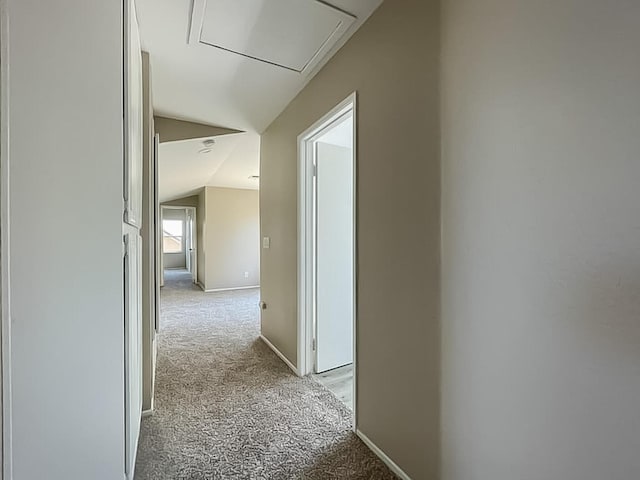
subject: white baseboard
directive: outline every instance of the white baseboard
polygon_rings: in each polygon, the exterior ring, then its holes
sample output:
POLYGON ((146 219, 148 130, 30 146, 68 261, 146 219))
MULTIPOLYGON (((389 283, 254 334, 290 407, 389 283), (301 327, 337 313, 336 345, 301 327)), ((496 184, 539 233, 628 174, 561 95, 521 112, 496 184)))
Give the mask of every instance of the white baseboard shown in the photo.
POLYGON ((360 430, 356 430, 356 435, 366 444, 368 448, 386 464, 392 472, 396 475, 402 480, 411 480, 411 478, 394 462, 374 443, 364 434, 360 430))
POLYGON ((231 287, 227 288, 209 289, 205 289, 201 282, 197 282, 197 284, 201 289, 203 292, 208 293, 222 292, 229 291, 240 290, 253 289, 260 288, 260 286, 259 285, 249 286, 231 287))
POLYGON ((265 337, 261 333, 260 338, 281 360, 298 376, 300 376, 297 369, 273 344, 265 337))

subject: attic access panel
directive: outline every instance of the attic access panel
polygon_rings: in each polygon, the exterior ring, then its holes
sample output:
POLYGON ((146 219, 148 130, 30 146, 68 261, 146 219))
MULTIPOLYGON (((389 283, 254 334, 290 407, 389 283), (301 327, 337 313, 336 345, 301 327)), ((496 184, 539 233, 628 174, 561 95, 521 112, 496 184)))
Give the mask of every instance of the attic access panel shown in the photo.
POLYGON ((355 17, 318 0, 194 0, 190 36, 190 42, 203 44, 299 73, 309 71, 324 58, 355 21, 355 17))

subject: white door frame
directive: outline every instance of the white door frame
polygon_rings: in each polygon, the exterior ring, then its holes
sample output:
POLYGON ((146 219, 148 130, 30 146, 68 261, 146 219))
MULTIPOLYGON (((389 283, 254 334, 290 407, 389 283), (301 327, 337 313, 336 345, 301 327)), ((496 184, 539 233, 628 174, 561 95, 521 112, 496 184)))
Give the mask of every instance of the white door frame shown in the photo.
POLYGON ((187 210, 190 213, 191 221, 189 236, 190 241, 190 245, 186 246, 189 250, 186 252, 189 257, 189 263, 191 267, 192 280, 194 284, 197 284, 197 214, 197 209, 194 207, 188 207, 187 210))
POLYGON ((297 354, 297 373, 301 376, 305 376, 313 372, 314 366, 313 340, 314 336, 314 274, 314 207, 313 188, 314 166, 314 142, 350 112, 353 116, 353 273, 353 420, 353 430, 356 431, 357 421, 356 409, 357 379, 357 209, 357 93, 354 92, 304 132, 298 136, 298 293, 297 354))
MULTIPOLYGON (((197 283, 197 211, 196 207, 190 206, 160 205, 161 211, 168 209, 189 211, 192 213, 193 223, 193 227, 190 233, 192 239, 193 249, 193 266, 192 264, 193 271, 192 276, 194 279, 193 283, 197 283)), ((161 247, 161 257, 163 272, 162 274, 164 279, 164 251, 161 247)), ((189 248, 185 243, 185 255, 189 255, 189 248)), ((185 229, 188 227, 185 221, 185 229)), ((165 217, 162 213, 161 218, 165 217)))
POLYGON ((154 310, 155 312, 154 325, 156 333, 159 332, 160 293, 164 281, 163 262, 162 250, 163 242, 162 218, 159 199, 158 197, 159 191, 159 134, 155 133, 153 139, 153 195, 155 239, 155 256, 154 260, 155 264, 155 277, 154 281, 155 287, 155 305, 154 310))
POLYGON ((2 430, 0 456, 0 478, 8 480, 12 478, 12 435, 11 374, 11 330, 9 244, 9 148, 9 82, 8 47, 8 17, 6 0, 0 0, 0 239, 0 267, 1 299, 0 348, 1 406, 1 414, 2 430))

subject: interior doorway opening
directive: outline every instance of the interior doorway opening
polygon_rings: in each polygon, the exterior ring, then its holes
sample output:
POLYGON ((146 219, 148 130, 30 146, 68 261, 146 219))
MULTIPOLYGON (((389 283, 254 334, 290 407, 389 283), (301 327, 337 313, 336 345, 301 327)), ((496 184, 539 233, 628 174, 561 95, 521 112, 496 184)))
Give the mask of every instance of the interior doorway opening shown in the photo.
POLYGON ((164 285, 164 276, 166 270, 185 270, 189 272, 193 283, 197 283, 197 256, 196 207, 169 206, 161 206, 161 258, 162 285, 164 285))
POLYGON ((299 205, 299 289, 298 362, 300 375, 312 374, 353 411, 353 427, 356 427, 356 202, 356 93, 353 93, 299 137, 299 205))

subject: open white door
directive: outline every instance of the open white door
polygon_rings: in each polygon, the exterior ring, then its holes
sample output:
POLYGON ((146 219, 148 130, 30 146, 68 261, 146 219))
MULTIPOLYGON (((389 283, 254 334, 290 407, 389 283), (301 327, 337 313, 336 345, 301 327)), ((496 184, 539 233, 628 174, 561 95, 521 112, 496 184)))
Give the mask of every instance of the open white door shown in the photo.
POLYGON ((297 373, 302 376, 323 372, 351 364, 353 379, 353 430, 357 431, 357 327, 356 291, 357 275, 356 261, 357 241, 356 220, 357 136, 357 96, 354 92, 310 127, 298 136, 299 174, 298 195, 298 338, 297 373))
MULTIPOLYGON (((316 177, 316 351, 315 371, 319 373, 353 363, 354 272, 353 267, 354 243, 353 232, 353 151, 345 141, 343 145, 323 143, 321 138, 315 145, 316 177)), ((352 127, 347 125, 346 132, 352 127)))

